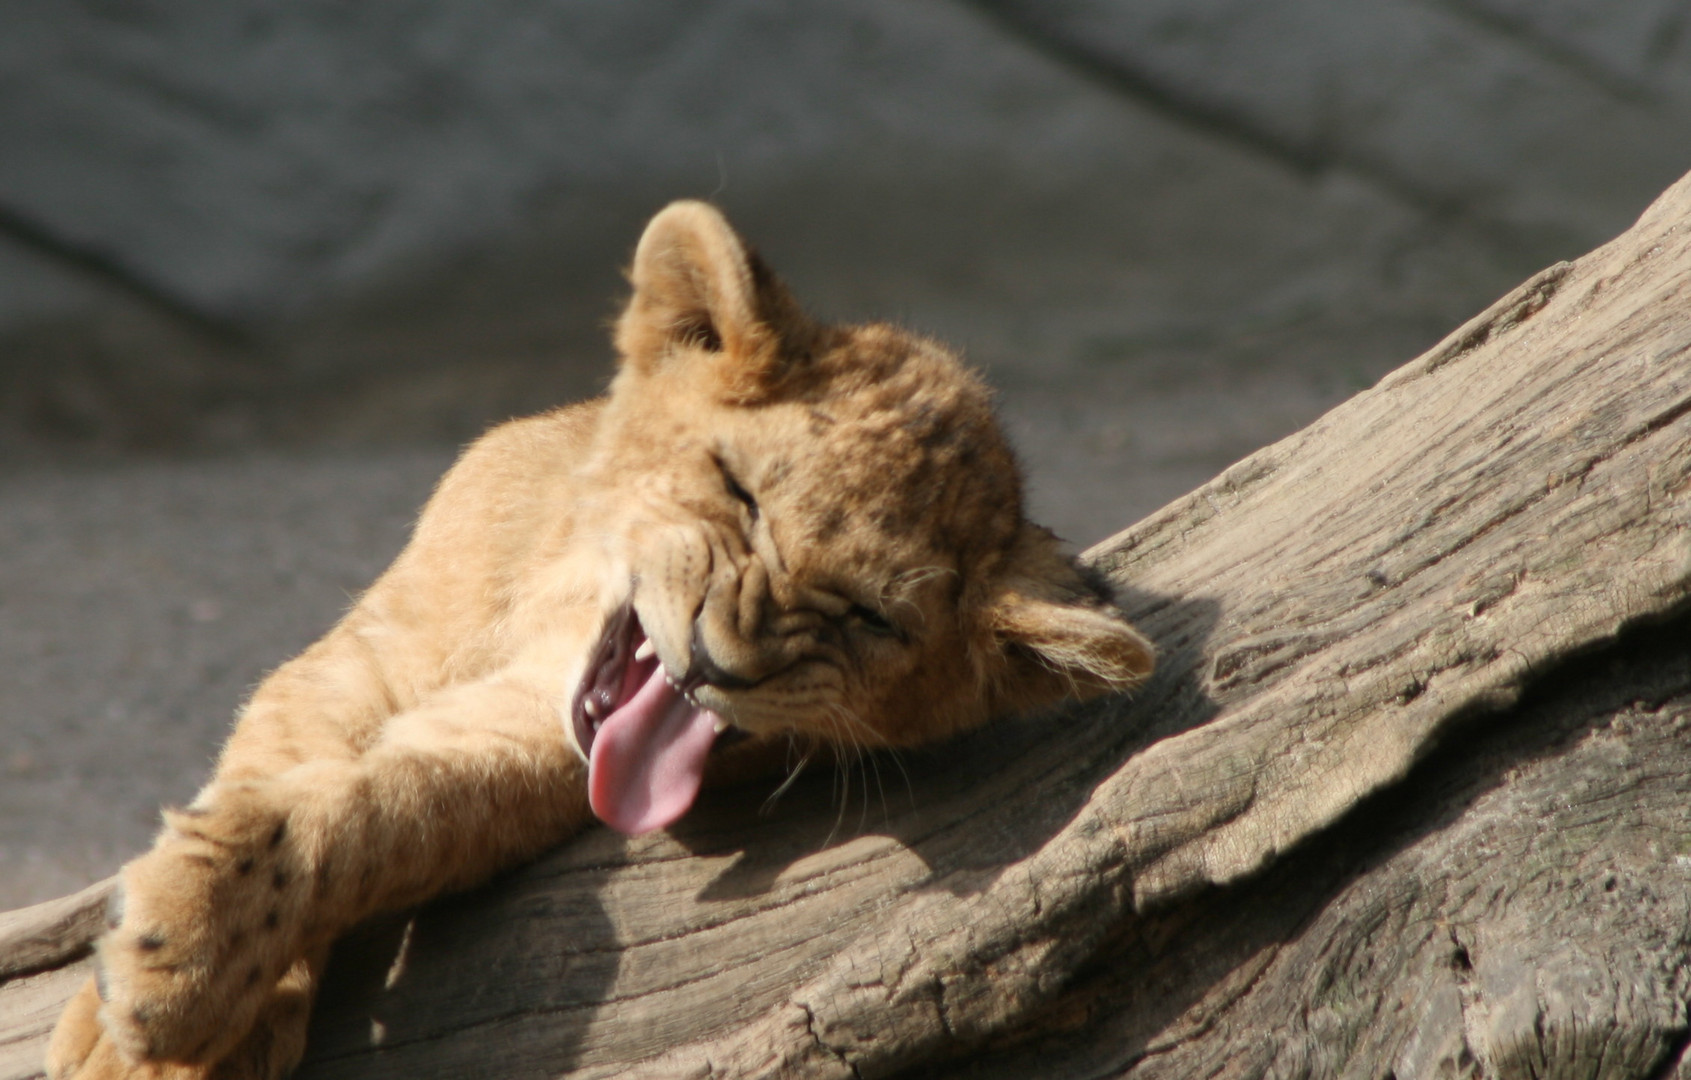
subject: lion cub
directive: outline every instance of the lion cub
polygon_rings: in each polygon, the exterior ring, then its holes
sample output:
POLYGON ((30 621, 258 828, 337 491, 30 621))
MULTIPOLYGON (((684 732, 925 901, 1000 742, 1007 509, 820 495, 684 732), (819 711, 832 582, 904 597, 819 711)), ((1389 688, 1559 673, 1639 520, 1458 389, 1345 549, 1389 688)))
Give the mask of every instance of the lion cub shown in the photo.
POLYGON ((312 996, 332 939, 366 917, 474 884, 559 842, 595 817, 628 834, 666 827, 689 809, 712 751, 734 741, 802 739, 851 747, 901 747, 944 737, 997 714, 1133 687, 1152 669, 1152 650, 1048 533, 1023 519, 1018 469, 993 418, 988 390, 942 346, 885 325, 838 327, 813 323, 711 206, 682 201, 658 213, 639 242, 631 272, 633 296, 615 331, 621 368, 605 398, 502 426, 473 445, 440 483, 405 551, 326 637, 272 674, 248 703, 209 783, 188 808, 168 811, 154 849, 125 867, 115 924, 99 948, 100 974, 71 1001, 53 1037, 48 1071, 55 1080, 131 1077, 281 1077, 299 1060, 312 996))

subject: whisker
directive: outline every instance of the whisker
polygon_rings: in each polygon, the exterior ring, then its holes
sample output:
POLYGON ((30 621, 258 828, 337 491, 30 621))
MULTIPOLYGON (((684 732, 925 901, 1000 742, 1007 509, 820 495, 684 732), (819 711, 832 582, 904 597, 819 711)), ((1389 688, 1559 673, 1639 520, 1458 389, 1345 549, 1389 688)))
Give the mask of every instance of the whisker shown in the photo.
MULTIPOLYGON (((913 783, 903 760, 903 755, 898 748, 891 745, 886 738, 844 706, 838 705, 842 714, 859 728, 874 735, 879 745, 870 755, 872 764, 876 771, 877 785, 881 785, 879 766, 879 762, 882 758, 891 760, 897 767, 904 781, 911 807, 914 808, 916 802, 913 783)), ((890 821, 890 809, 887 804, 883 785, 881 791, 884 812, 890 821)))
MULTIPOLYGON (((859 769, 863 792, 863 799, 859 817, 858 834, 863 834, 867 829, 868 810, 871 803, 869 784, 870 768, 864 767, 860 758, 859 769)), ((873 755, 867 759, 873 765, 873 755)))
POLYGON ((781 783, 765 800, 761 806, 759 812, 760 816, 769 816, 773 811, 776 803, 781 796, 792 787, 813 758, 814 748, 807 748, 796 764, 791 767, 786 777, 781 783))
POLYGON ((850 794, 850 770, 853 763, 861 758, 862 748, 855 731, 841 722, 846 718, 843 709, 836 703, 831 702, 826 705, 824 713, 828 718, 838 749, 835 761, 835 798, 837 805, 836 819, 823 845, 831 845, 843 827, 844 817, 850 794))

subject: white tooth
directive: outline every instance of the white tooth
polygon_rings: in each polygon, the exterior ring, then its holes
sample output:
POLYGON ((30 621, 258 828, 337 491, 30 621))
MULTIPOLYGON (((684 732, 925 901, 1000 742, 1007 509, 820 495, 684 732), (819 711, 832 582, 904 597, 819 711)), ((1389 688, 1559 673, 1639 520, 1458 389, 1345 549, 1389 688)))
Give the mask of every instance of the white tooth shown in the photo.
POLYGON ((584 699, 583 704, 586 714, 591 718, 597 718, 600 713, 600 707, 599 703, 594 696, 590 695, 584 699))
POLYGON ((714 726, 715 733, 719 735, 728 729, 730 725, 727 720, 719 717, 714 726))
POLYGON ((647 637, 637 649, 634 655, 635 661, 644 661, 656 655, 655 644, 647 637))

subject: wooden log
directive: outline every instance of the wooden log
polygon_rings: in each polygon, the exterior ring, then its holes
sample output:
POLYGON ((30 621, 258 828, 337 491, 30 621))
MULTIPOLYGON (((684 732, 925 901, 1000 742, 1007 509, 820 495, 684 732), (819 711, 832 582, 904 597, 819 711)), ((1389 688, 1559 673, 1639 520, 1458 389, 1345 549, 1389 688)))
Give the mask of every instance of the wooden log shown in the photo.
MULTIPOLYGON (((1129 613, 1160 645, 1160 673, 1134 698, 1001 725, 953 745, 803 782, 760 812, 768 788, 713 791, 675 831, 630 841, 598 830, 484 889, 366 927, 338 949, 301 1077, 665 1076, 1359 1076, 1633 1077, 1686 1074, 1686 996, 1691 987, 1691 614, 1691 177, 1669 190, 1626 235, 1574 263, 1551 266, 1382 383, 1089 553, 1123 588, 1129 613)), ((59 998, 82 977, 99 891, 8 917, 16 927, 69 926, 0 984, 0 1078, 26 1075, 59 998)))
POLYGON ((42 1065, 48 1034, 70 996, 92 972, 92 944, 105 927, 105 912, 116 878, 98 883, 73 895, 16 911, 0 914, 0 1075, 7 1078, 44 1076, 42 1065))

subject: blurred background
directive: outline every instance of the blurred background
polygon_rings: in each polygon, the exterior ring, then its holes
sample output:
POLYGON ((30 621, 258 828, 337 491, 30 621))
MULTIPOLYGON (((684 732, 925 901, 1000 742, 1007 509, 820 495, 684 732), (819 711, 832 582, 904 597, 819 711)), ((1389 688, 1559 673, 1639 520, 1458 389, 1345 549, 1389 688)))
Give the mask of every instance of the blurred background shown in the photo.
POLYGON ((482 0, 9 0, 0 10, 0 909, 55 896, 105 875, 148 843, 160 802, 186 800, 205 777, 234 710, 256 679, 319 634, 396 551, 418 506, 459 445, 492 422, 598 391, 610 373, 605 328, 623 291, 619 274, 646 217, 676 196, 715 199, 820 316, 890 318, 954 341, 1002 388, 1001 410, 1026 459, 1035 514, 1081 547, 1103 538, 1401 365, 1535 269, 1609 240, 1691 164, 1691 2, 1679 0, 1202 0, 482 0))

